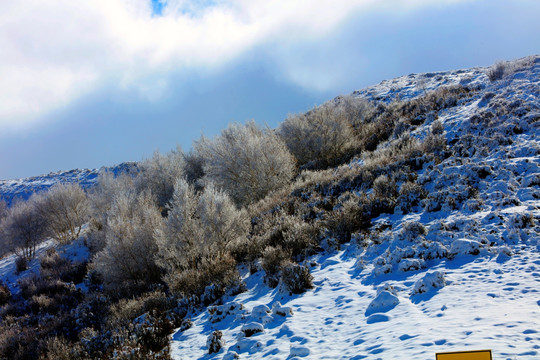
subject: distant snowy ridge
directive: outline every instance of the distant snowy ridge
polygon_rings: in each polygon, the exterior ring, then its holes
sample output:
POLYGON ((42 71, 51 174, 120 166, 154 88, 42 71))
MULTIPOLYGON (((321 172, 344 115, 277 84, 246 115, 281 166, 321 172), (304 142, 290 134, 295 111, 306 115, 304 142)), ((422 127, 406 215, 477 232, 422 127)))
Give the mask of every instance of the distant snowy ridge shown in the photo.
POLYGON ((116 175, 123 173, 131 173, 137 171, 139 165, 135 162, 125 162, 118 165, 107 167, 102 167, 98 169, 76 169, 65 171, 52 172, 48 174, 19 179, 9 180, 0 180, 0 200, 4 200, 9 205, 14 199, 27 199, 33 194, 47 189, 58 183, 74 183, 79 184, 82 188, 87 189, 95 185, 97 182, 99 174, 105 172, 111 172, 116 175))
POLYGON ((412 74, 407 75, 388 80, 384 80, 378 84, 367 87, 353 92, 353 96, 363 97, 369 100, 388 102, 395 100, 403 100, 412 99, 421 96, 442 86, 462 85, 477 88, 482 88, 489 82, 487 74, 489 67, 474 67, 476 68, 447 71, 412 74))

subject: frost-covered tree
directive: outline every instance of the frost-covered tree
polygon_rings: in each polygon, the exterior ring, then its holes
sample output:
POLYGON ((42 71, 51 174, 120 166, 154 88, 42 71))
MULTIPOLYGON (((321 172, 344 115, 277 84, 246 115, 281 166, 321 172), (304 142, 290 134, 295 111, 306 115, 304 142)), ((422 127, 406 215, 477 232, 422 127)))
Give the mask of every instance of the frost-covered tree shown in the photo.
POLYGON ((45 218, 38 212, 34 197, 26 201, 17 202, 11 206, 6 217, 2 222, 3 234, 6 241, 5 245, 14 250, 21 253, 19 254, 27 260, 32 259, 35 255, 36 247, 40 242, 44 240, 47 235, 47 224, 45 218))
POLYGON ((246 236, 249 228, 249 223, 246 211, 238 209, 226 193, 215 188, 212 184, 208 184, 201 194, 197 194, 194 189, 185 179, 179 179, 176 184, 168 215, 163 225, 156 233, 156 238, 159 248, 159 264, 168 271, 165 279, 173 289, 180 272, 190 269, 197 269, 203 264, 205 259, 225 256, 230 247, 246 236))
POLYGON ((194 143, 194 149, 204 160, 205 182, 212 182, 219 188, 225 190, 238 205, 246 205, 263 198, 270 192, 280 188, 291 181, 295 171, 294 159, 283 142, 272 130, 267 128, 261 129, 253 120, 244 125, 235 123, 231 124, 218 136, 213 139, 203 137, 194 143))
POLYGON ((5 201, 1 200, 0 201, 0 257, 1 257, 5 254, 10 251, 8 242, 8 238, 5 229, 5 224, 6 226, 4 219, 7 217, 8 211, 7 205, 5 201))
POLYGON ((82 226, 88 220, 89 214, 89 205, 87 197, 83 189, 77 184, 56 184, 47 191, 36 195, 35 202, 38 211, 46 221, 49 232, 58 242, 65 244, 79 237, 82 226))
POLYGON ((132 286, 143 287, 159 281, 160 272, 155 260, 157 255, 158 248, 154 238, 154 233, 161 225, 162 219, 159 211, 154 204, 154 200, 150 193, 146 192, 138 194, 134 191, 124 191, 115 196, 107 221, 105 232, 105 247, 93 259, 94 266, 103 276, 105 282, 108 287, 113 289, 132 286))
POLYGON ((169 273, 194 266, 202 243, 202 233, 197 213, 198 199, 194 189, 185 179, 178 179, 175 186, 175 190, 169 208, 168 216, 164 221, 163 226, 156 231, 156 239, 159 249, 159 253, 160 263, 169 273))
POLYGON ((200 194, 197 208, 202 231, 203 238, 206 244, 204 246, 206 251, 217 255, 222 256, 229 247, 237 243, 246 236, 249 228, 249 223, 247 213, 244 209, 239 210, 227 194, 210 183, 205 187, 204 191, 200 194))
POLYGON ((183 175, 185 161, 183 152, 181 148, 177 146, 177 149, 162 156, 157 150, 152 157, 143 161, 140 165, 140 172, 136 179, 136 186, 139 191, 148 190, 154 195, 158 206, 162 209, 165 209, 167 204, 172 197, 174 190, 176 179, 182 177, 183 175))
POLYGON ((349 153, 354 146, 355 140, 352 127, 347 118, 346 113, 330 103, 316 107, 304 114, 299 114, 289 115, 285 121, 279 126, 278 130, 279 134, 286 144, 291 153, 296 157, 300 165, 309 165, 312 167, 326 167, 337 163, 342 160, 343 156, 349 153))
POLYGON ((116 176, 110 172, 104 172, 99 174, 97 186, 93 187, 88 194, 90 210, 90 226, 89 243, 91 251, 95 253, 101 251, 105 245, 105 235, 107 220, 116 196, 119 194, 134 190, 134 177, 127 174, 123 174, 116 176))
POLYGON ((184 177, 190 184, 194 184, 197 190, 202 190, 202 184, 200 183, 204 176, 204 159, 202 155, 195 151, 191 151, 184 154, 184 177))
POLYGON ((371 121, 376 115, 376 109, 374 105, 365 98, 357 97, 350 95, 346 95, 344 96, 340 96, 335 100, 336 104, 336 108, 335 110, 341 116, 355 129, 359 129, 363 125, 371 121))

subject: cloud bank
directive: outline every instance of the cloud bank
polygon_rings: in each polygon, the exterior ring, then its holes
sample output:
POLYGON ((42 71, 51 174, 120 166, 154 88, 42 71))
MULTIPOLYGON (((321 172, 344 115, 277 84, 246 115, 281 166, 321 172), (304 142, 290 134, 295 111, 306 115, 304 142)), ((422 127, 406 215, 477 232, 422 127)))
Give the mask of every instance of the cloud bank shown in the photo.
POLYGON ((4 3, 0 19, 0 79, 0 127, 6 131, 28 129, 51 111, 66 106, 78 98, 100 87, 111 87, 131 92, 135 90, 143 101, 155 101, 164 96, 169 86, 169 75, 173 72, 195 72, 206 73, 216 71, 250 51, 260 49, 282 72, 286 80, 300 86, 326 90, 333 85, 333 76, 321 77, 315 82, 308 63, 294 55, 299 44, 314 42, 329 35, 353 16, 372 11, 388 11, 398 13, 414 8, 436 4, 460 2, 465 0, 430 1, 324 0, 271 1, 263 0, 205 0, 201 1, 179 0, 157 1, 143 0, 21 0, 4 3))

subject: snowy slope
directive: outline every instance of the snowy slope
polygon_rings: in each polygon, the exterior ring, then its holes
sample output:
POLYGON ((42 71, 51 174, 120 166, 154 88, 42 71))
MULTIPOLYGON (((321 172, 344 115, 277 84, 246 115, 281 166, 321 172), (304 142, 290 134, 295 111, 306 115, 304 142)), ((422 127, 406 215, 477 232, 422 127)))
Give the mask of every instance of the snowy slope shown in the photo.
POLYGON ((251 290, 230 300, 245 305, 244 319, 235 312, 218 323, 210 323, 208 311, 193 318, 195 326, 173 336, 173 356, 178 359, 222 358, 224 353, 213 356, 207 355, 206 338, 215 329, 223 331, 227 352, 237 352, 243 359, 286 359, 295 356, 317 359, 434 359, 437 352, 472 349, 493 349, 494 359, 538 359, 540 336, 538 325, 540 318, 540 258, 538 250, 522 250, 506 262, 499 262, 495 256, 462 256, 451 261, 442 262, 425 271, 398 274, 366 282, 368 271, 358 272, 354 252, 344 251, 319 259, 322 263, 312 269, 316 289, 296 297, 283 296, 278 290, 264 288, 260 274, 247 279, 251 290), (415 282, 434 271, 443 271, 447 286, 423 294, 411 295, 415 282), (265 305, 271 309, 278 302, 292 309, 294 314, 286 317, 269 314, 264 318, 252 315, 253 307, 265 305), (397 305, 382 306, 369 313, 370 305, 376 304, 377 290, 386 287, 396 294, 397 305), (264 332, 245 338, 240 331, 243 325, 253 321, 264 323, 264 332))
MULTIPOLYGON (((358 91, 354 95, 385 101, 411 98, 448 84, 470 84, 479 90, 474 95, 437 114, 444 127, 447 140, 457 155, 437 164, 430 164, 418 172, 418 180, 430 194, 423 205, 406 214, 383 215, 374 221, 373 232, 368 236, 359 234, 342 251, 331 251, 311 259, 310 265, 315 287, 303 294, 290 296, 263 284, 263 271, 244 275, 248 291, 225 300, 225 305, 193 314, 193 327, 172 335, 172 353, 175 359, 300 359, 434 359, 437 352, 485 349, 493 349, 493 359, 540 359, 540 153, 540 56, 514 63, 511 73, 502 80, 490 82, 483 68, 442 73, 406 76, 358 91), (225 347, 216 354, 208 355, 207 337, 215 330, 222 330, 225 347), (475 197, 469 196, 474 187, 475 197)), ((432 123, 428 121, 412 133, 421 139, 428 131, 432 123)), ((362 166, 360 161, 350 166, 362 166)))
POLYGON ((10 180, 0 180, 0 200, 5 200, 9 205, 15 198, 28 199, 33 193, 45 190, 57 183, 75 183, 79 184, 84 188, 88 188, 96 184, 100 172, 109 171, 115 174, 136 171, 137 166, 136 163, 123 163, 116 166, 108 167, 103 167, 99 169, 77 169, 66 171, 53 172, 45 175, 35 176, 27 178, 10 180))

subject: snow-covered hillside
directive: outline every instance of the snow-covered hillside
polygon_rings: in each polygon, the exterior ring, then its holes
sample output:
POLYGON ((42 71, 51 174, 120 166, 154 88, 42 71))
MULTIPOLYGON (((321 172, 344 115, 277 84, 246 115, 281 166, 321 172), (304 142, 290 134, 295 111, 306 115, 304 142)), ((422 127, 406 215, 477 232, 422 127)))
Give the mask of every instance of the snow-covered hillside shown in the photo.
MULTIPOLYGON (((172 335, 172 353, 175 359, 426 359, 434 359, 437 352, 492 349, 494 359, 540 359, 540 138, 540 57, 536 56, 507 64, 505 76, 494 81, 487 79, 488 68, 404 76, 354 93, 354 95, 387 102, 396 99, 409 99, 433 92, 442 86, 460 84, 475 88, 473 95, 427 117, 423 124, 412 129, 411 135, 422 139, 429 133, 435 120, 440 120, 453 155, 441 161, 426 164, 416 173, 417 181, 428 193, 425 199, 411 208, 397 206, 393 214, 384 214, 375 219, 370 232, 355 234, 351 242, 336 250, 329 249, 306 262, 314 278, 314 288, 300 295, 290 295, 264 285, 262 270, 251 274, 245 269, 244 276, 248 291, 225 299, 223 304, 192 314, 193 327, 172 335), (221 331, 223 347, 218 353, 209 354, 207 339, 217 330, 221 331)), ((361 158, 351 162, 350 167, 361 166, 370 159, 361 158)))
POLYGON ((99 169, 75 169, 67 171, 61 171, 49 173, 49 174, 20 179, 6 180, 0 180, 0 200, 4 200, 9 205, 13 200, 18 198, 25 200, 29 198, 32 194, 45 190, 57 183, 76 183, 86 189, 96 184, 100 172, 108 171, 117 174, 125 172, 128 173, 136 170, 137 166, 136 163, 129 162, 110 167, 103 167, 99 169))

